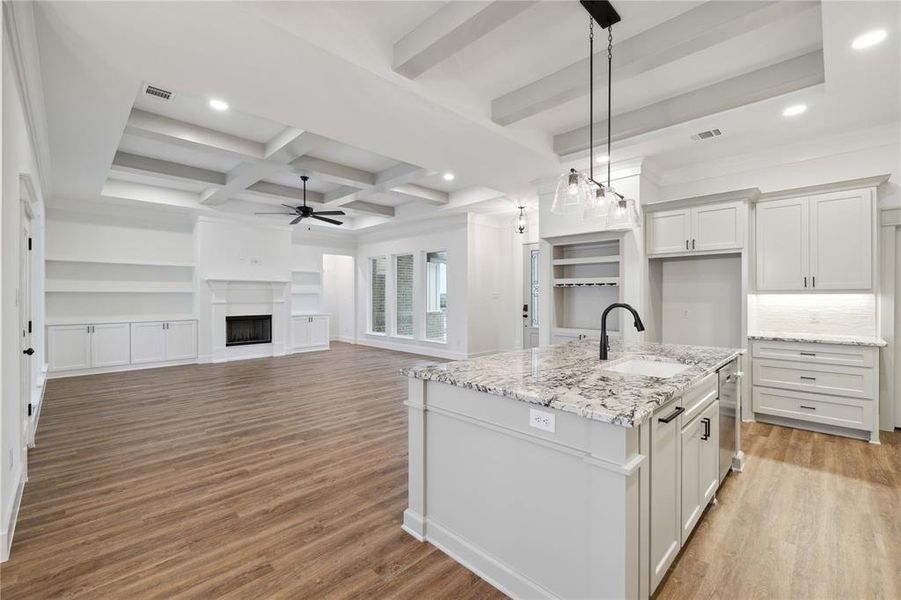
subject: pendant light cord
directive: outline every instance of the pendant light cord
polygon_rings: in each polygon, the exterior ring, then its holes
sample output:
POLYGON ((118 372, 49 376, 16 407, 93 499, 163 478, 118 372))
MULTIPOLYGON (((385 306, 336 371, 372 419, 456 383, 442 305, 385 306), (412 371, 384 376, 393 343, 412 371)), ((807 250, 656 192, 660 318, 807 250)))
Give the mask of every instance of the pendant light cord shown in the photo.
POLYGON ((612 28, 611 24, 608 29, 608 98, 607 141, 607 186, 609 189, 611 182, 611 164, 612 160, 611 147, 611 132, 612 118, 611 114, 612 100, 612 45, 613 43, 612 28))
POLYGON ((594 161, 593 150, 593 123, 594 119, 593 110, 593 92, 594 88, 593 79, 594 72, 593 65, 593 42, 594 38, 593 29, 593 25, 594 21, 592 16, 589 16, 589 59, 590 81, 590 112, 589 119, 590 141, 590 146, 589 150, 590 154, 589 179, 594 183, 593 170, 594 161))

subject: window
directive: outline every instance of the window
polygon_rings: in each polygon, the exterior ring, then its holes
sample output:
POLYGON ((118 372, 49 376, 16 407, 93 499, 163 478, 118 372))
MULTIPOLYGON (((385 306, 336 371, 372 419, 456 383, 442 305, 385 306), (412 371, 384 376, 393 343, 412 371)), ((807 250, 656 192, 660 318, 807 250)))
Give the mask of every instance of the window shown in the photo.
POLYGON ((538 306, 539 308, 539 250, 533 248, 530 255, 530 289, 531 311, 531 327, 539 327, 538 306))
POLYGON ((427 252, 426 259, 426 339, 434 341, 446 341, 447 331, 446 321, 447 303, 447 251, 427 252))
POLYGON ((395 332, 396 336, 412 337, 414 332, 413 314, 414 316, 413 301, 414 289, 413 285, 414 267, 414 255, 400 255, 395 257, 395 332))
POLYGON ((374 258, 370 258, 370 332, 384 334, 386 330, 386 275, 387 261, 385 257, 378 257, 374 258))

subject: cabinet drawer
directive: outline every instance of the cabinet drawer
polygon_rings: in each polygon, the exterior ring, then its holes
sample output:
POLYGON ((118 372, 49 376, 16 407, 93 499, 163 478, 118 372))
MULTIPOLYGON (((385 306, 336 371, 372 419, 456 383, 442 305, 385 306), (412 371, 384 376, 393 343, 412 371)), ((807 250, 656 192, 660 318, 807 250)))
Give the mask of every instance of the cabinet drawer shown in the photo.
POLYGON ((874 398, 874 370, 867 368, 846 367, 842 366, 809 364, 798 362, 763 359, 753 359, 753 384, 757 385, 867 399, 874 398))
POLYGON ((683 426, 686 426, 706 408, 710 403, 716 399, 718 391, 718 385, 717 374, 713 373, 705 378, 684 394, 682 399, 678 404, 685 409, 681 419, 683 426))
POLYGON ((755 387, 753 391, 753 412, 801 420, 856 429, 870 430, 873 420, 873 402, 850 398, 841 398, 801 392, 755 387))
POLYGON ((813 344, 759 340, 755 340, 752 344, 752 358, 766 358, 787 360, 817 364, 830 364, 850 366, 871 367, 875 364, 877 350, 873 348, 830 344, 813 344))

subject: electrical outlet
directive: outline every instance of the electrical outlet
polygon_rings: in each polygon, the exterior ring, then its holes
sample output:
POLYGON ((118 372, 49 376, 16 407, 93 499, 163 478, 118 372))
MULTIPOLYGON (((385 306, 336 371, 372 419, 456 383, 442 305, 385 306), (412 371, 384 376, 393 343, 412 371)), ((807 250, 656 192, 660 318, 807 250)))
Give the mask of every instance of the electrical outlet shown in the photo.
POLYGON ((530 426, 544 431, 555 432, 555 414, 534 409, 530 409, 529 414, 529 424, 530 426))

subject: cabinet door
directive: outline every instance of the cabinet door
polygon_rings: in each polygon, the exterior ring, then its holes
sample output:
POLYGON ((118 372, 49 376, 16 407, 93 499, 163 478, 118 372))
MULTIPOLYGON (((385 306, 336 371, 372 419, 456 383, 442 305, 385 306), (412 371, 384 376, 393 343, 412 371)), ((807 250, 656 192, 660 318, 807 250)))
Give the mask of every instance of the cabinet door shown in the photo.
POLYGON ((810 272, 812 289, 821 290, 870 289, 872 285, 872 210, 870 190, 854 190, 810 197, 810 272))
POLYGON ((294 348, 303 348, 310 345, 310 317, 306 316, 296 316, 292 318, 292 343, 294 348))
POLYGON ((723 203, 697 207, 691 210, 692 232, 691 250, 700 251, 718 251, 734 249, 739 250, 744 246, 743 212, 741 203, 723 203))
POLYGON ((51 326, 47 328, 49 370, 55 372, 91 368, 91 342, 88 325, 66 325, 64 326, 51 326))
POLYGON ((719 485, 719 401, 714 401, 701 415, 701 447, 699 480, 702 511, 713 498, 719 485))
POLYGON ((691 237, 691 210, 686 209, 649 213, 647 217, 648 235, 648 254, 676 253, 688 251, 691 237))
POLYGON ((701 441, 702 428, 701 418, 697 417, 683 429, 681 435, 681 543, 685 544, 693 529, 700 517, 702 510, 700 487, 701 441))
POLYGON ((133 364, 161 362, 165 360, 165 322, 136 322, 131 324, 131 351, 133 364))
POLYGON ((329 317, 325 316, 315 316, 311 318, 309 333, 309 344, 312 346, 328 346, 329 342, 329 317))
POLYGON ((126 365, 130 363, 130 327, 128 323, 94 324, 91 329, 92 367, 97 368, 126 365))
POLYGON ((680 418, 676 416, 670 419, 678 409, 674 403, 653 415, 650 425, 651 430, 650 451, 650 501, 651 591, 653 592, 664 576, 678 553, 681 546, 679 500, 680 496, 680 418))
POLYGON ((801 290, 810 285, 809 276, 809 236, 808 201, 805 197, 785 200, 759 203, 756 208, 756 277, 758 290, 801 290))
POLYGON ((173 322, 168 322, 165 331, 165 348, 166 360, 183 360, 197 357, 197 334, 195 321, 175 321, 173 322))

